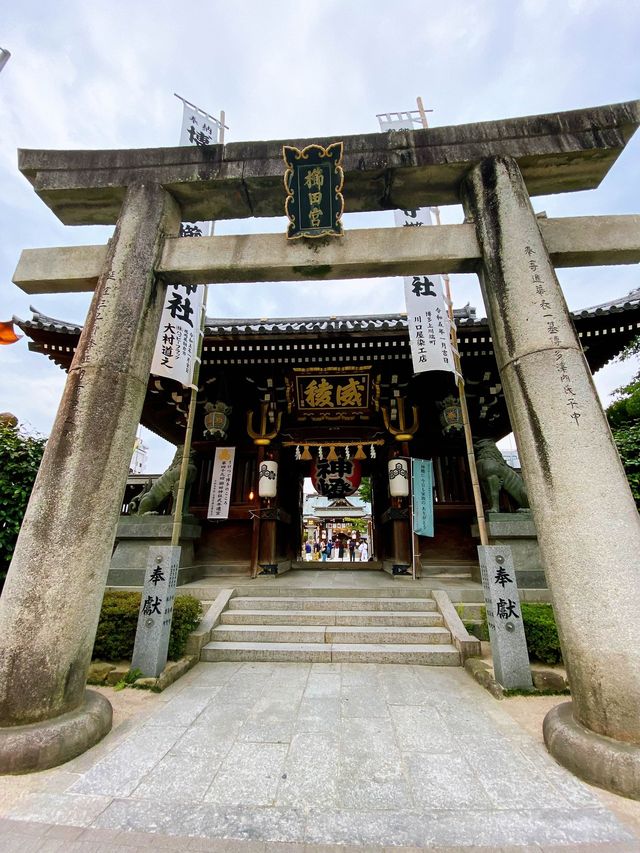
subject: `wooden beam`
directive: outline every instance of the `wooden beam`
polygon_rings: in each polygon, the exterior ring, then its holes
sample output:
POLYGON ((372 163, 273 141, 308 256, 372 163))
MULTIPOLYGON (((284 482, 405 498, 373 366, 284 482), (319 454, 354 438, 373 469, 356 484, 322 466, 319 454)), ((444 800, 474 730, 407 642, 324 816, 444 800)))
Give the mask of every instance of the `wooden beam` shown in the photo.
MULTIPOLYGON (((289 241, 281 234, 261 234, 167 239, 157 272, 170 284, 241 283, 255 282, 340 280, 353 278, 474 272, 481 257, 473 224, 467 224, 395 229, 391 228, 354 230, 321 246, 313 241, 289 241)), ((566 267, 640 263, 640 215, 621 216, 579 217, 539 220, 542 235, 556 267, 566 267)), ((106 246, 73 247, 23 250, 13 280, 24 292, 31 294, 92 291, 106 255, 106 246)))

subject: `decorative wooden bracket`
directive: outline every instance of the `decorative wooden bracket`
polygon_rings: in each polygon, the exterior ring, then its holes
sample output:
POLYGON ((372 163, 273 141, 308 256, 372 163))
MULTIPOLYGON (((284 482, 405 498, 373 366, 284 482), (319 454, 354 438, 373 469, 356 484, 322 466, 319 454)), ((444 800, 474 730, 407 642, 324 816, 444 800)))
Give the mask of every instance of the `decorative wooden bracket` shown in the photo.
POLYGON ((252 438, 255 445, 262 446, 269 445, 272 440, 277 436, 280 430, 282 417, 282 413, 278 411, 276 419, 275 428, 272 432, 267 432, 267 420, 269 401, 262 401, 260 404, 260 429, 257 433, 253 428, 253 423, 254 413, 252 409, 247 412, 247 429, 248 435, 252 438))
POLYGON ((385 427, 390 434, 394 436, 395 440, 401 442, 406 441, 410 441, 417 430, 419 425, 418 407, 412 405, 413 420, 411 426, 407 426, 405 416, 405 398, 399 396, 396 400, 398 412, 398 427, 392 426, 388 407, 380 406, 382 413, 385 427))

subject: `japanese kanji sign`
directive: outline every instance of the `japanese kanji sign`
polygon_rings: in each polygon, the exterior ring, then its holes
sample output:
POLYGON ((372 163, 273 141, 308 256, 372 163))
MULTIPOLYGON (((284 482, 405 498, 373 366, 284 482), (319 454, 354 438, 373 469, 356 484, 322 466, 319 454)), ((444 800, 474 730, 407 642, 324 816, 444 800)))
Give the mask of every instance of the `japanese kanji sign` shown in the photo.
POLYGON ((433 464, 431 460, 412 458, 411 465, 412 500, 413 518, 413 529, 416 534, 434 537, 433 484, 433 464))
POLYGON ((510 689, 532 689, 532 682, 515 572, 511 550, 506 544, 492 546, 478 546, 478 552, 495 675, 498 682, 504 687, 510 689))
POLYGON ((235 453, 235 447, 218 447, 216 451, 213 469, 207 519, 228 519, 229 512, 235 453))
POLYGON ((353 459, 339 458, 335 460, 319 459, 314 462, 311 468, 311 481, 318 494, 331 498, 339 498, 355 494, 361 482, 361 472, 360 461, 353 459))
MULTIPOLYGON (((160 328, 151 368, 152 374, 173 379, 190 388, 192 384, 204 289, 193 286, 170 286, 167 291, 160 328)), ((179 145, 190 145, 203 146, 217 143, 219 136, 219 122, 211 116, 183 100, 183 117, 179 145)), ((180 237, 192 237, 209 236, 213 227, 209 222, 187 222, 180 225, 180 237)))
POLYGON ((132 669, 139 669, 146 677, 159 677, 166 663, 169 640, 180 561, 181 548, 177 546, 154 546, 149 548, 147 564, 141 600, 132 660, 132 669))
POLYGON ((368 413, 369 401, 370 377, 368 371, 357 371, 351 368, 349 372, 339 371, 304 371, 295 375, 295 389, 298 412, 322 414, 324 420, 333 415, 339 416, 345 414, 354 415, 368 413))
MULTIPOLYGON (((407 313, 413 368, 415 374, 437 370, 455 373, 455 365, 451 343, 451 322, 444 296, 441 276, 406 276, 404 280, 406 309, 407 313)), ((408 228, 427 227, 432 225, 431 209, 427 207, 416 209, 395 209, 394 216, 396 226, 408 228)), ((410 113, 395 113, 390 116, 378 116, 381 131, 411 129, 421 122, 410 113)))
POLYGON ((152 374, 173 379, 185 386, 192 386, 193 372, 197 350, 198 335, 200 334, 202 305, 204 289, 191 285, 185 286, 169 286, 162 315, 159 332, 151 368, 152 374))
POLYGON ((325 148, 316 144, 310 145, 301 150, 291 146, 283 146, 283 155, 287 168, 284 179, 287 196, 285 203, 285 212, 289 219, 287 238, 294 239, 302 237, 343 236, 341 220, 344 207, 344 200, 341 192, 343 184, 343 171, 341 167, 343 148, 343 142, 336 142, 325 148))

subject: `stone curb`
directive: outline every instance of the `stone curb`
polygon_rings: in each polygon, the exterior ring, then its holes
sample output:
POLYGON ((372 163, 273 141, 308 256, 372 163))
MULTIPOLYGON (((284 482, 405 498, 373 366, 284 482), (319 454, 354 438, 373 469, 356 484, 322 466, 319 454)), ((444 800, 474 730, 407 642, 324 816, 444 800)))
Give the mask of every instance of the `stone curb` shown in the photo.
POLYGON ((473 657, 478 657, 481 653, 480 641, 468 633, 446 591, 434 589, 431 594, 443 618, 446 628, 450 631, 454 645, 460 653, 461 663, 473 657))
POLYGON ((504 689, 495 679, 489 665, 479 658, 468 658, 464 663, 464 667, 467 672, 496 699, 500 700, 504 698, 504 689))
POLYGON ((137 678, 130 686, 137 689, 148 689, 154 692, 161 692, 177 680, 194 666, 199 660, 199 655, 186 655, 177 661, 172 661, 167 663, 163 671, 158 678, 148 677, 137 678))
POLYGON ((221 615, 228 605, 229 600, 235 595, 235 589, 223 589, 218 594, 206 613, 201 620, 197 628, 189 635, 186 646, 186 654, 199 656, 202 649, 211 639, 211 631, 219 624, 221 615))

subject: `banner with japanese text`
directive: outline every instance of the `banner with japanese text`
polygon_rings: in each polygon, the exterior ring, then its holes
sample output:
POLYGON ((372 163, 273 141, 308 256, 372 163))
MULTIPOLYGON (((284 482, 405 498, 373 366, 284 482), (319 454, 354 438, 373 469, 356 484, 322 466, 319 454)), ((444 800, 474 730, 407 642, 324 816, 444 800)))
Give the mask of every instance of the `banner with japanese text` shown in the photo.
POLYGON ((213 467, 207 519, 228 519, 229 513, 235 454, 235 447, 217 447, 213 467))
POLYGON ((451 325, 440 277, 414 276, 404 278, 404 286, 411 350, 414 373, 418 373, 437 370, 455 373, 455 365, 451 344, 451 325))
MULTIPOLYGON (((173 285, 168 287, 158 336, 151 367, 151 374, 172 379, 187 387, 193 387, 193 373, 195 362, 204 291, 203 287, 173 285)), ((183 99, 183 116, 179 144, 200 146, 218 143, 219 122, 183 99)), ((180 225, 180 237, 197 237, 210 235, 213 226, 208 222, 185 222, 180 225)))
MULTIPOLYGON (((404 277, 405 300, 414 374, 437 370, 455 373, 455 364, 451 342, 451 322, 444 294, 443 282, 439 275, 404 277)), ((426 207, 413 210, 395 209, 394 213, 395 225, 401 227, 427 227, 432 225, 431 208, 426 207)), ((381 131, 411 129, 420 125, 419 120, 409 113, 395 113, 378 116, 381 131)))
POLYGON ((427 460, 412 458, 411 463, 411 469, 413 524, 414 533, 418 535, 434 537, 434 519, 433 496, 434 489, 433 464, 431 460, 427 460))
POLYGON ((197 344, 201 326, 201 317, 204 288, 191 285, 187 286, 172 286, 168 287, 151 368, 152 374, 173 379, 187 387, 192 387, 194 365, 198 348, 197 344))

